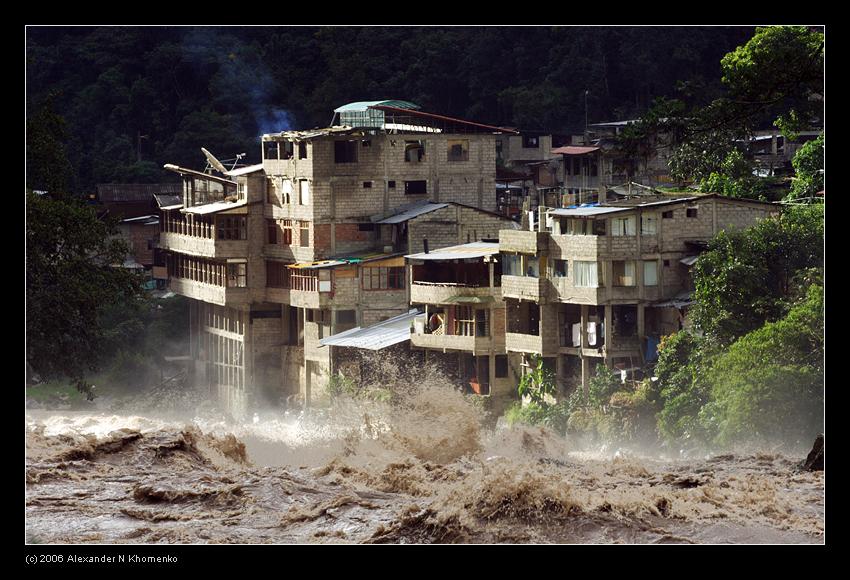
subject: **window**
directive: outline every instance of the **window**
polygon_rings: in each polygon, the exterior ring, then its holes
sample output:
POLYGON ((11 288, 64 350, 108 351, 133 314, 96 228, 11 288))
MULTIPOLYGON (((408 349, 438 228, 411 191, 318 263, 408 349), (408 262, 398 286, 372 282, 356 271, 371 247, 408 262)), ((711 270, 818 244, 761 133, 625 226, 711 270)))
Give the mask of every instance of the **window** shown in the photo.
POLYGON ((520 256, 515 254, 502 254, 502 271, 503 275, 516 276, 522 276, 520 256))
POLYGON ((539 148, 539 137, 535 136, 531 136, 523 135, 523 141, 522 148, 539 148))
POLYGON ((612 227, 612 236, 632 236, 636 235, 636 221, 635 216, 629 216, 627 217, 616 217, 611 219, 612 227))
POLYGON ((275 160, 279 159, 278 148, 278 142, 266 142, 264 149, 264 159, 269 160, 275 160))
POLYGON ((271 219, 267 219, 267 244, 278 244, 278 233, 279 229, 278 225, 276 221, 271 219))
POLYGON ((247 226, 246 217, 240 216, 220 216, 217 218, 218 234, 217 239, 222 240, 247 240, 247 226))
POLYGON ((686 217, 689 218, 696 218, 697 216, 697 208, 687 208, 686 211, 686 217))
POLYGON ((654 261, 643 261, 643 280, 644 286, 657 286, 658 282, 657 273, 657 262, 653 260, 654 261))
POLYGON ((362 270, 362 289, 367 290, 405 289, 405 267, 393 267, 389 268, 379 267, 364 267, 362 270))
POLYGON ((356 310, 337 310, 336 313, 336 324, 347 324, 356 325, 356 310))
POLYGON ((540 277, 539 258, 535 256, 524 256, 525 272, 525 276, 529 277, 538 278, 540 277))
POLYGON ((405 141, 405 162, 419 162, 423 160, 425 155, 425 145, 424 141, 405 141))
POLYGON ((371 147, 371 140, 365 139, 367 140, 363 140, 361 143, 363 147, 371 147))
POLYGON ((357 141, 334 141, 334 159, 335 163, 357 163, 357 141))
POLYGON ((300 247, 310 247, 309 238, 309 231, 310 221, 299 221, 299 243, 300 247))
POLYGON ((309 182, 306 180, 299 180, 299 205, 310 205, 310 193, 309 182))
POLYGON ((389 182, 388 180, 388 188, 393 189, 396 187, 396 183, 394 180, 390 180, 389 182))
POLYGON ((405 181, 405 195, 423 194, 427 194, 427 181, 423 180, 419 180, 415 181, 405 181))
POLYGON ((602 219, 594 219, 593 222, 593 235, 604 236, 606 235, 606 220, 602 219))
POLYGON ((497 159, 502 159, 503 157, 502 153, 503 149, 503 144, 501 140, 496 140, 496 151, 497 159))
POLYGON ((290 270, 284 262, 266 260, 266 286, 274 288, 281 288, 288 289, 290 286, 290 270))
POLYGON ((448 162, 461 162, 469 160, 469 140, 448 140, 448 162))
POLYGON ((301 159, 307 159, 307 143, 302 141, 298 143, 298 158, 301 159))
POLYGON ((243 262, 237 263, 227 263, 227 287, 247 287, 247 263, 243 262))
POLYGON ((375 224, 369 224, 361 223, 359 224, 358 225, 358 231, 364 232, 367 231, 374 231, 375 229, 375 224))
POLYGON ((670 265, 670 260, 665 259, 663 262, 664 267, 669 267, 670 265))
POLYGON ((553 277, 558 278, 564 278, 568 276, 568 260, 563 260, 555 259, 553 262, 553 277))
POLYGON ((653 214, 641 214, 641 235, 657 235, 657 214, 651 213, 653 214))
POLYGON ((507 355, 495 355, 495 378, 504 378, 508 376, 508 359, 507 355))
POLYGON ((293 158, 294 148, 294 143, 291 141, 284 141, 280 143, 279 152, 280 150, 280 158, 285 160, 293 158))
POLYGON ((289 204, 291 203, 293 188, 293 183, 291 179, 283 179, 281 182, 281 204, 289 204))
POLYGON ((363 187, 364 188, 372 188, 372 182, 370 181, 366 181, 362 183, 363 187))
POLYGON ((674 216, 674 212, 675 211, 671 210, 670 211, 666 211, 662 213, 662 219, 672 219, 674 216))
POLYGON ((599 273, 600 263, 589 261, 574 261, 574 285, 577 287, 589 287, 594 288, 599 287, 599 273))
POLYGON ((613 277, 613 286, 628 287, 635 286, 635 263, 632 261, 612 261, 613 277))
POLYGON ((289 219, 285 219, 283 222, 282 236, 280 242, 281 245, 292 245, 293 220, 289 219))

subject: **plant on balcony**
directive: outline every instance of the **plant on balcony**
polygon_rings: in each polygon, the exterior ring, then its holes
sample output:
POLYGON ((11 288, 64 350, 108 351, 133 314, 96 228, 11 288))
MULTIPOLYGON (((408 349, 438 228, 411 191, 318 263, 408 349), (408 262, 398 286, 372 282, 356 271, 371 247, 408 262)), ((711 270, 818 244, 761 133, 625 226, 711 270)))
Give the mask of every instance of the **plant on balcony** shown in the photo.
POLYGON ((549 369, 545 368, 543 362, 543 358, 537 355, 532 355, 532 362, 533 365, 531 370, 523 375, 518 386, 518 393, 521 398, 528 398, 530 402, 540 405, 550 405, 554 400, 554 396, 557 391, 557 386, 554 373, 549 369))

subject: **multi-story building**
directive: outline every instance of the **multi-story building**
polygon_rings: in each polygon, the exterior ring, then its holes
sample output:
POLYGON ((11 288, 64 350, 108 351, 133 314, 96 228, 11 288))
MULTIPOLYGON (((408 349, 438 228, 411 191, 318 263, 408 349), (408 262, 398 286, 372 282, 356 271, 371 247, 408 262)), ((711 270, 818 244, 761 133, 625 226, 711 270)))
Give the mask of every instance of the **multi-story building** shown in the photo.
POLYGON ((507 353, 520 353, 528 365, 528 355, 542 355, 547 366, 556 371, 561 384, 579 382, 584 386, 597 363, 624 370, 640 367, 654 356, 659 337, 681 329, 681 309, 689 303, 690 278, 688 270, 707 241, 719 231, 744 228, 779 211, 775 205, 761 202, 726 198, 716 195, 647 197, 580 207, 543 210, 546 218, 535 231, 504 231, 500 232, 501 290, 506 316, 505 346, 507 353))
POLYGON ((251 405, 297 399, 308 404, 322 398, 329 374, 333 371, 333 347, 324 347, 319 340, 359 326, 369 326, 407 312, 410 297, 404 270, 404 254, 422 250, 427 240, 431 249, 498 236, 498 231, 513 224, 495 212, 495 137, 510 130, 419 111, 417 106, 400 100, 351 103, 334 111, 341 124, 309 131, 290 131, 262 136, 263 163, 215 176, 166 164, 166 168, 184 177, 183 204, 161 207, 161 247, 167 250, 170 289, 191 299, 191 356, 196 362, 196 383, 208 385, 233 415, 244 415, 251 405))
POLYGON ((501 294, 501 266, 498 242, 474 242, 406 256, 409 267, 411 305, 422 313, 415 316, 410 339, 410 348, 425 350, 425 360, 436 359, 445 371, 469 392, 493 397, 503 403, 510 399, 514 393, 519 375, 519 358, 515 356, 512 366, 505 348, 505 307, 501 294))

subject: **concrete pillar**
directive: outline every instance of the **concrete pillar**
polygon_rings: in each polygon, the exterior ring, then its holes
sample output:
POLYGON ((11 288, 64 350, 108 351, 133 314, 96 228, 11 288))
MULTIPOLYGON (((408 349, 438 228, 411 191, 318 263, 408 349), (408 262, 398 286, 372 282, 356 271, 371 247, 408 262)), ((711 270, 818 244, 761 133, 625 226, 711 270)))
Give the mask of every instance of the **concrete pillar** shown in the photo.
POLYGON ((586 396, 588 392, 588 383, 590 376, 590 362, 589 357, 585 357, 583 353, 580 354, 581 364, 581 382, 582 390, 586 396))
POLYGON ((604 305, 604 339, 605 347, 604 351, 607 359, 607 352, 612 349, 613 331, 613 308, 610 304, 604 305))
POLYGON ((588 311, 588 305, 581 305, 580 310, 580 328, 581 344, 581 348, 584 349, 589 347, 587 335, 588 311))

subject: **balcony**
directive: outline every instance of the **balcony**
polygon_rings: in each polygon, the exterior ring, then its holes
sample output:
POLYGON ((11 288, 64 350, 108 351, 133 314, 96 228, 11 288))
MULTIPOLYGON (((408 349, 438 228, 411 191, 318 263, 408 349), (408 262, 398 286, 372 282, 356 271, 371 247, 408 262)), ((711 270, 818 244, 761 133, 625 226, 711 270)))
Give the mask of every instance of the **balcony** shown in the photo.
POLYGON ((501 280, 502 284, 501 292, 503 297, 527 300, 538 302, 547 298, 548 294, 547 290, 549 283, 547 279, 522 276, 513 276, 503 275, 501 280))
POLYGON ((551 337, 544 334, 539 335, 505 332, 505 350, 511 352, 520 352, 543 355, 544 356, 555 356, 558 352, 559 346, 557 336, 551 337))
POLYGON ((411 335, 411 346, 420 348, 424 348, 438 350, 445 352, 448 350, 463 351, 471 353, 475 355, 489 353, 493 342, 491 337, 482 337, 462 335, 428 334, 413 332, 411 335))
POLYGON ((513 252, 536 255, 548 252, 548 233, 544 232, 540 232, 517 230, 500 230, 499 235, 499 248, 501 252, 513 252))
POLYGON ((169 289, 177 294, 205 302, 225 306, 230 306, 246 304, 249 302, 249 289, 246 287, 227 287, 203 283, 181 278, 173 277, 169 279, 169 289))
POLYGON ((607 237, 599 235, 585 235, 563 234, 561 235, 551 235, 551 241, 553 256, 560 259, 577 259, 582 260, 595 261, 604 256, 607 252, 607 237))
POLYGON ((460 284, 426 282, 422 281, 414 281, 411 287, 411 294, 410 299, 412 303, 427 304, 448 304, 453 302, 452 298, 460 296, 465 297, 492 298, 496 301, 501 300, 501 288, 486 286, 468 286, 460 284))
POLYGON ((183 254, 212 258, 238 258, 248 256, 248 240, 218 240, 210 237, 189 235, 170 232, 161 232, 159 245, 161 249, 173 251, 183 254))

